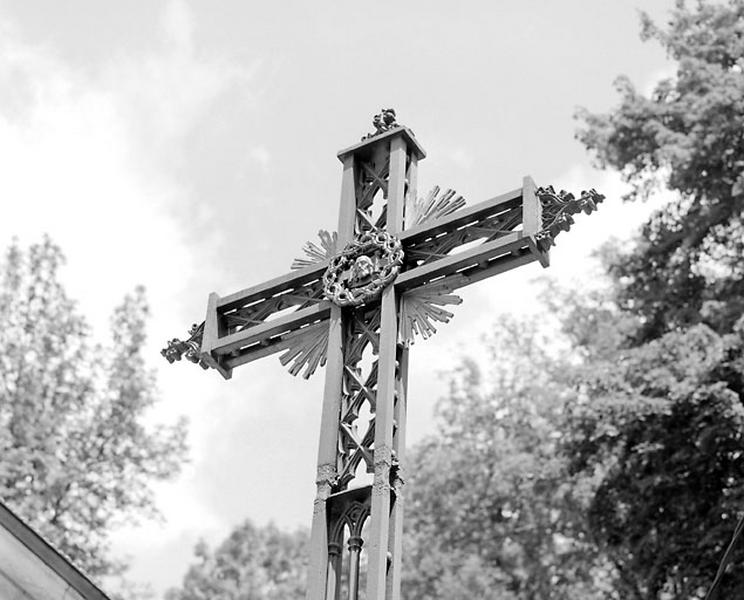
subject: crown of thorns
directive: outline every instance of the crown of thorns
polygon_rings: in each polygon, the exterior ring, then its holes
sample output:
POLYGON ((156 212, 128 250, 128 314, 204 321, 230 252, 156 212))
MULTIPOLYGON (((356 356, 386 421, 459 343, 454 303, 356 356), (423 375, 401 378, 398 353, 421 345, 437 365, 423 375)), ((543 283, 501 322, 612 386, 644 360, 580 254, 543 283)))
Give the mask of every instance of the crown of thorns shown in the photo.
POLYGON ((332 258, 323 277, 324 296, 339 306, 358 306, 375 299, 388 284, 393 281, 399 272, 403 261, 403 252, 400 240, 384 230, 374 229, 360 233, 339 253, 332 258), (359 280, 356 271, 361 267, 372 270, 359 280))

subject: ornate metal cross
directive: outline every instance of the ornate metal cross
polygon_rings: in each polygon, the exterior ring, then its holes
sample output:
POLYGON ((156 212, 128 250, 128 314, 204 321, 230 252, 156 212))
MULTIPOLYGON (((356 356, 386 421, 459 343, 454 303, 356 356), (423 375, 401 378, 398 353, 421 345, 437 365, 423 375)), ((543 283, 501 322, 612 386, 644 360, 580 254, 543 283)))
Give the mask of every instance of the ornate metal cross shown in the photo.
POLYGON ((426 155, 410 129, 397 124, 390 108, 374 118, 375 132, 337 155, 343 165, 341 197, 337 234, 320 231, 320 246, 310 243, 305 246, 306 258, 295 260, 291 273, 227 296, 210 295, 205 322, 192 328, 188 340, 173 339, 161 353, 171 362, 185 358, 206 368, 214 368, 227 379, 235 367, 281 351, 280 361, 295 375, 304 369, 306 379, 320 366, 326 367, 312 529, 308 600, 357 600, 360 583, 360 553, 367 552, 366 593, 367 600, 400 599, 401 548, 408 355, 416 334, 426 338, 436 332, 435 322, 447 322, 454 315, 443 307, 461 303, 454 290, 536 260, 548 267, 548 252, 558 232, 569 230, 576 212, 591 213, 604 197, 593 190, 574 195, 538 187, 526 176, 520 187, 470 207, 456 193, 435 188, 424 200, 416 196, 417 166, 426 155), (363 485, 364 472, 373 474, 373 485, 363 485))

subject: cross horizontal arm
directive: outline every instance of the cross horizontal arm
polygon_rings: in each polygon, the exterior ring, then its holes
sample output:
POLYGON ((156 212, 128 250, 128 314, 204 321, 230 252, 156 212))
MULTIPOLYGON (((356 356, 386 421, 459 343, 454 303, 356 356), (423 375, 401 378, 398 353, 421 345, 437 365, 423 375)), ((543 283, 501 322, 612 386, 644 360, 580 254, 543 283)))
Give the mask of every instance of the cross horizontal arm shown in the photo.
POLYGON ((395 283, 396 288, 404 291, 430 283, 448 276, 460 275, 450 288, 456 289, 538 259, 531 251, 527 237, 520 231, 509 233, 497 239, 466 251, 448 256, 405 272, 398 277, 395 283))
POLYGON ((522 198, 522 187, 510 191, 447 215, 410 228, 400 234, 401 240, 406 247, 415 245, 430 239, 435 238, 462 228, 474 223, 480 222, 489 217, 519 205, 522 198))
POLYGON ((224 297, 211 294, 205 320, 201 325, 194 325, 187 340, 172 339, 161 353, 171 362, 180 360, 182 356, 206 368, 214 367, 226 378, 230 378, 233 367, 282 350, 288 350, 281 362, 297 361, 293 371, 303 365, 312 365, 323 364, 325 357, 324 339, 317 325, 328 318, 331 306, 323 297, 322 277, 327 267, 327 260, 224 297), (299 340, 303 334, 312 334, 309 339, 299 340))
POLYGON ((539 228, 538 219, 539 210, 538 201, 533 192, 534 184, 531 179, 526 178, 523 186, 475 205, 410 229, 402 233, 401 238, 408 262, 406 271, 397 278, 395 285, 401 292, 447 279, 448 289, 453 290, 538 259, 543 266, 547 266, 547 253, 540 249, 534 238, 539 228))
MULTIPOLYGON (((244 359, 261 350, 275 348, 274 352, 284 348, 277 344, 286 335, 316 322, 327 319, 330 312, 330 302, 323 301, 313 305, 264 322, 259 325, 248 327, 236 332, 216 339, 211 347, 202 346, 202 353, 211 353, 218 356, 231 355, 235 358, 239 356, 244 359)), ((267 352, 260 352, 260 356, 255 356, 251 360, 267 355, 267 352)), ((241 364, 250 360, 241 360, 241 364)))
POLYGON ((296 270, 262 283, 221 298, 218 303, 218 308, 225 312, 247 306, 290 290, 311 284, 321 278, 327 266, 327 260, 300 270, 296 270))

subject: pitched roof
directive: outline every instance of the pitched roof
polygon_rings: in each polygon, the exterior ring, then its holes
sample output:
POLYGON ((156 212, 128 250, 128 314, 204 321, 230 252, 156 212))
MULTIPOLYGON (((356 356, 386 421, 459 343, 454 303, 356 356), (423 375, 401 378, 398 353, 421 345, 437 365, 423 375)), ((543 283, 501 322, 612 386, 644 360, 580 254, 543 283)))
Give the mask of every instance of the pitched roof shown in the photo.
POLYGON ((15 599, 51 600, 55 599, 110 600, 95 584, 6 506, 0 501, 0 597, 9 597, 15 599), (7 594, 2 594, 4 587, 7 594))

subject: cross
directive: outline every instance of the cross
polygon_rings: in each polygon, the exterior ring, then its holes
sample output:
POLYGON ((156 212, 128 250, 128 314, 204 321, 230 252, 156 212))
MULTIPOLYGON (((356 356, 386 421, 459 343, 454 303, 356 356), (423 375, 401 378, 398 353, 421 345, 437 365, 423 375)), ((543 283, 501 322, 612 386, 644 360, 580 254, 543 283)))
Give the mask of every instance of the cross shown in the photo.
POLYGON ((416 189, 418 163, 426 154, 411 130, 396 123, 394 110, 388 108, 374 118, 375 131, 337 155, 343 166, 337 233, 320 232, 320 246, 309 242, 304 248, 306 257, 293 262, 291 273, 226 296, 210 294, 205 321, 191 328, 188 340, 173 339, 161 353, 172 363, 184 356, 190 361, 216 370, 227 380, 235 367, 281 351, 280 361, 293 373, 310 377, 320 365, 326 368, 311 537, 307 600, 356 600, 360 589, 360 553, 367 552, 366 595, 367 600, 399 600, 404 492, 405 437, 409 348, 416 336, 427 338, 454 315, 444 307, 462 303, 455 290, 536 260, 544 267, 549 266, 549 251, 557 234, 569 229, 577 212, 591 213, 604 197, 592 189, 579 195, 536 186, 530 177, 524 177, 520 187, 469 207, 454 191, 436 188, 419 200, 416 189), (364 485, 365 472, 373 475, 372 485, 364 485))

